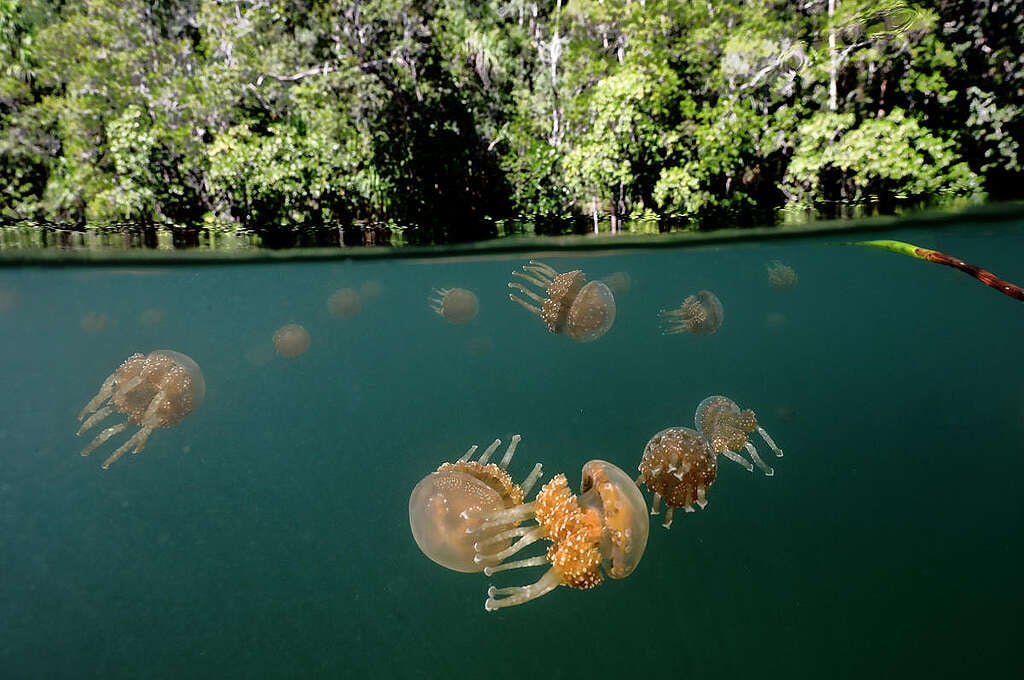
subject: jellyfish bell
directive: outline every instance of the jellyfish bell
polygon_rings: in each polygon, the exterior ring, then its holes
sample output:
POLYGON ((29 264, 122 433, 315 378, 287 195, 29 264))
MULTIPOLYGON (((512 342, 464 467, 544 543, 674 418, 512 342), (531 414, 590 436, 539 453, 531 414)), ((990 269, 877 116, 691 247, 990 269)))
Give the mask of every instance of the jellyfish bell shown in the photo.
POLYGON ((617 271, 605 276, 602 280, 615 295, 628 293, 631 289, 632 285, 632 280, 630 274, 624 271, 617 271))
POLYGON ((786 290, 795 288, 797 286, 799 277, 796 271, 791 267, 778 260, 772 260, 766 267, 766 271, 768 282, 772 288, 786 290))
POLYGON ((472 458, 478 447, 474 444, 456 463, 447 462, 418 482, 411 493, 409 503, 409 521, 414 540, 424 555, 441 566, 460 572, 480 572, 487 566, 475 560, 474 544, 482 538, 507 547, 510 539, 496 536, 496 532, 480 531, 481 515, 502 511, 521 503, 541 475, 542 468, 539 462, 521 484, 515 484, 506 470, 522 438, 517 433, 512 439, 500 462, 496 464, 488 462, 501 443, 497 438, 475 462, 472 458))
POLYGON ((706 290, 702 290, 687 297, 677 308, 664 310, 660 313, 662 323, 663 334, 670 334, 690 333, 696 335, 714 334, 721 325, 724 319, 724 312, 721 302, 715 294, 706 290))
POLYGON ((334 318, 346 319, 350 319, 354 318, 360 314, 362 307, 362 302, 360 293, 351 288, 340 288, 332 293, 328 299, 327 306, 329 314, 334 318))
POLYGON ((302 326, 298 324, 288 324, 278 329, 274 334, 272 339, 278 353, 285 358, 295 358, 305 353, 308 349, 310 345, 310 336, 307 330, 302 326))
POLYGON ((447 320, 450 324, 465 324, 476 318, 479 310, 479 304, 477 296, 471 291, 461 288, 450 288, 446 289, 434 289, 432 297, 428 300, 433 311, 447 320))
POLYGON ((661 500, 665 501, 667 509, 663 526, 670 529, 675 508, 681 508, 688 513, 694 511, 694 504, 703 510, 707 503, 707 493, 717 477, 717 465, 716 456, 703 436, 693 429, 682 427, 669 427, 655 434, 646 445, 638 470, 640 474, 635 483, 646 486, 653 494, 651 514, 658 514, 661 500))
POLYGON ((706 398, 698 405, 695 415, 695 427, 708 442, 713 452, 718 455, 723 455, 752 473, 754 464, 767 476, 773 476, 774 470, 764 462, 749 439, 750 434, 757 432, 777 457, 783 457, 783 452, 776 444, 772 438, 759 424, 755 414, 750 410, 741 410, 735 402, 724 396, 714 395, 706 398), (739 453, 740 449, 746 450, 753 463, 749 462, 739 453))
POLYGON ((140 453, 154 429, 175 426, 197 409, 204 401, 206 388, 203 374, 197 363, 187 355, 171 350, 156 350, 147 355, 135 353, 124 362, 103 382, 99 391, 80 412, 79 420, 84 421, 76 434, 82 434, 115 412, 125 414, 126 420, 103 430, 81 451, 84 457, 96 448, 131 425, 138 425, 139 429, 104 461, 102 466, 105 470, 126 452, 140 453))
POLYGON ((485 521, 472 531, 482 536, 488 532, 497 532, 495 537, 502 541, 515 537, 516 542, 505 547, 494 539, 481 538, 475 545, 478 563, 489 565, 483 571, 489 576, 502 571, 539 566, 548 568, 537 581, 530 585, 499 588, 489 587, 485 608, 489 611, 521 604, 540 597, 562 585, 577 589, 590 589, 602 583, 605 577, 619 579, 629 576, 640 562, 647 543, 649 528, 646 503, 638 488, 625 472, 608 462, 593 459, 583 467, 580 495, 572 494, 564 474, 557 475, 540 489, 534 501, 517 505, 503 511, 481 513, 479 518, 485 521), (550 543, 544 554, 511 561, 506 560, 540 539, 550 543), (534 524, 519 526, 529 520, 534 524))
POLYGON ((508 287, 518 291, 527 299, 510 292, 510 299, 542 319, 550 332, 556 334, 564 333, 574 340, 582 343, 594 341, 604 335, 613 325, 616 314, 616 306, 614 296, 610 288, 601 281, 586 282, 586 275, 580 270, 560 273, 548 265, 531 260, 521 271, 513 271, 512 275, 544 292, 545 297, 518 281, 509 282, 508 287))

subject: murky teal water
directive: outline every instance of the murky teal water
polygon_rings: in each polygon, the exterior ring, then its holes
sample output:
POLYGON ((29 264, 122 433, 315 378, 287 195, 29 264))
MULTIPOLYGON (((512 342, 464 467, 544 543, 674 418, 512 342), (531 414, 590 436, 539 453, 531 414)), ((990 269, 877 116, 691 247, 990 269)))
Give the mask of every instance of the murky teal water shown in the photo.
MULTIPOLYGON (((583 268, 592 279, 627 271, 633 286, 618 296, 618 317, 608 336, 585 346, 554 335, 506 297, 509 274, 531 254, 445 260, 386 260, 266 265, 0 269, 0 452, 0 675, 7 678, 355 677, 422 678, 1013 677, 1024 672, 1018 648, 1024 600, 1020 571, 1024 552, 1024 306, 951 269, 881 251, 829 246, 821 239, 543 256, 556 269, 583 268), (649 436, 670 425, 692 426, 695 405, 710 394, 724 394, 754 411, 785 452, 771 479, 723 460, 705 512, 678 516, 669 532, 653 521, 647 552, 633 576, 584 592, 561 588, 529 604, 488 614, 483 607, 487 585, 522 584, 540 577, 541 569, 487 576, 449 572, 424 558, 409 535, 407 501, 415 482, 471 445, 523 433, 511 471, 517 479, 542 460, 546 479, 563 470, 576 490, 583 462, 601 457, 633 472, 649 436), (105 379, 131 352, 171 348, 194 357, 206 374, 207 402, 179 426, 155 432, 144 452, 100 469, 110 445, 83 459, 76 415, 105 379), (664 336, 657 313, 700 289, 713 290, 724 303, 725 324, 712 336, 664 336), (480 296, 480 316, 468 326, 447 325, 426 303, 433 287, 468 287, 480 296), (324 304, 335 288, 380 285, 354 320, 332 319, 324 304), (273 355, 273 330, 291 322, 304 324, 313 339, 308 353, 290 360, 273 355), (776 258, 795 268, 801 281, 791 292, 768 287, 764 265, 776 258)), ((874 233, 954 254, 1018 283, 1024 281, 1024 224, 1017 222, 874 233)))

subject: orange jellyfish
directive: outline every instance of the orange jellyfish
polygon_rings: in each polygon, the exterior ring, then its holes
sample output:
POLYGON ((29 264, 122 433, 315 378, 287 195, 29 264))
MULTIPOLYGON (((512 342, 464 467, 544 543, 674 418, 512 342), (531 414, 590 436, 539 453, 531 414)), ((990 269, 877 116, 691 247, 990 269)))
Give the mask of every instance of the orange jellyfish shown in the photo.
MULTIPOLYGON (((434 472, 423 478, 413 489, 409 502, 409 520, 414 540, 425 555, 438 564, 458 572, 479 572, 487 565, 475 560, 474 544, 484 538, 500 544, 503 540, 495 536, 495 531, 478 531, 483 521, 475 516, 480 513, 500 511, 521 504, 543 472, 539 462, 521 484, 515 484, 506 470, 521 439, 520 435, 515 434, 499 464, 487 462, 502 442, 497 438, 476 461, 471 460, 478 447, 472 445, 463 456, 454 463, 445 462, 434 472)), ((510 540, 503 539, 506 546, 510 540)))
POLYGON ((360 294, 355 290, 351 288, 340 288, 333 293, 329 298, 327 304, 329 314, 334 318, 347 319, 352 319, 360 314, 362 307, 362 302, 360 294))
POLYGON ((278 353, 284 357, 289 358, 295 358, 305 353, 308 349, 310 345, 310 336, 307 330, 302 326, 298 324, 288 324, 278 329, 274 334, 272 339, 278 353))
POLYGON ((606 461, 590 460, 582 469, 581 494, 577 496, 571 492, 564 474, 557 475, 540 489, 534 501, 516 505, 504 510, 482 512, 476 516, 485 520, 471 532, 479 537, 476 545, 477 561, 488 566, 483 570, 488 576, 506 570, 547 565, 547 571, 532 585, 488 589, 485 609, 489 611, 519 605, 542 596, 561 585, 579 589, 589 589, 601 584, 605 576, 618 579, 628 576, 638 565, 647 543, 649 527, 646 504, 638 487, 621 469, 606 461), (544 554, 508 562, 504 560, 541 539, 551 542, 544 554), (519 523, 534 519, 535 524, 523 526, 519 523), (515 544, 505 547, 510 538, 517 538, 515 544))
POLYGON ((614 296, 608 286, 600 281, 586 282, 586 275, 579 269, 561 274, 548 265, 532 260, 522 267, 523 271, 513 271, 512 275, 546 292, 546 298, 516 281, 508 283, 508 287, 517 290, 541 307, 536 306, 514 294, 509 294, 509 298, 542 319, 551 333, 558 334, 564 332, 576 342, 588 342, 598 339, 608 331, 614 322, 616 311, 614 296))
POLYGON ((663 526, 670 529, 675 508, 682 508, 687 512, 694 512, 694 503, 702 509, 707 505, 707 492, 717 477, 717 458, 707 442, 697 431, 683 427, 669 427, 655 434, 646 445, 639 467, 640 474, 635 483, 645 485, 653 494, 651 515, 658 514, 661 499, 665 501, 667 509, 663 526))
POLYGON ((721 303, 715 294, 706 290, 702 290, 697 293, 686 298, 678 308, 663 310, 660 314, 662 321, 663 334, 678 334, 686 332, 696 335, 703 335, 715 333, 721 325, 724 317, 724 311, 721 303))
POLYGON ((477 317, 479 309, 478 297, 471 291, 460 288, 451 288, 449 289, 433 289, 434 297, 428 299, 432 310, 453 324, 466 324, 477 317))
POLYGON ((83 450, 81 455, 86 456, 99 446, 131 425, 138 425, 140 429, 110 455, 101 466, 106 469, 130 449, 135 453, 140 453, 154 429, 176 425, 201 405, 205 396, 205 381, 202 371, 194 360, 184 354, 170 350, 156 350, 147 355, 135 353, 124 362, 103 383, 99 391, 79 413, 79 421, 85 419, 76 434, 80 435, 116 411, 125 415, 127 420, 102 430, 83 450))
POLYGON ((790 289, 795 288, 798 282, 798 275, 794 269, 778 260, 774 260, 766 266, 766 271, 769 284, 772 288, 779 289, 790 289))
POLYGON ((737 452, 742 448, 746 450, 750 457, 766 476, 772 476, 775 472, 761 458, 748 437, 749 433, 758 432, 777 457, 783 457, 783 452, 764 429, 760 427, 753 411, 740 409, 736 403, 724 396, 709 396, 698 405, 695 416, 695 424, 697 429, 708 441, 713 451, 717 454, 723 455, 752 472, 754 466, 737 452))

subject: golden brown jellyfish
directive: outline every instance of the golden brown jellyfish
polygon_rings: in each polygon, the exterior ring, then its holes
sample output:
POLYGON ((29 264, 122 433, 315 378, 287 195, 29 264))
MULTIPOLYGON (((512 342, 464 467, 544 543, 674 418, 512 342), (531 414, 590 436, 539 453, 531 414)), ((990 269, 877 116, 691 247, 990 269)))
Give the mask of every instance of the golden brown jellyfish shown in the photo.
POLYGON ((550 332, 557 334, 564 332, 576 342, 588 342, 598 339, 608 331, 614 322, 616 311, 614 296, 606 284, 599 281, 586 282, 586 277, 580 269, 561 274, 548 265, 532 260, 522 267, 523 271, 513 271, 512 275, 546 292, 546 298, 516 281, 510 282, 507 286, 518 291, 541 306, 536 306, 514 294, 508 296, 528 311, 542 318, 550 332))
POLYGON ((360 295, 357 291, 351 288, 340 288, 333 293, 329 298, 327 304, 329 314, 334 318, 347 319, 352 319, 360 314, 362 307, 362 303, 360 295))
POLYGON ((697 431, 683 427, 669 427, 655 434, 646 445, 639 467, 640 475, 636 481, 638 485, 642 483, 653 493, 651 515, 658 514, 661 499, 665 501, 667 508, 663 527, 670 528, 675 507, 683 508, 687 512, 694 512, 694 503, 702 509, 707 505, 706 495, 717 476, 717 458, 707 442, 697 431))
POLYGON ((779 289, 790 289, 795 288, 798 282, 798 275, 794 269, 778 260, 774 260, 766 266, 767 277, 769 284, 772 288, 779 289))
POLYGON ((477 317, 479 309, 478 297, 471 291, 460 288, 452 288, 448 289, 433 289, 434 296, 428 300, 434 312, 443 317, 451 324, 466 324, 477 317))
POLYGON ((82 451, 83 457, 130 425, 138 425, 140 429, 110 455, 101 466, 106 469, 130 449, 137 454, 144 448, 151 433, 157 428, 175 426, 201 405, 205 396, 205 381, 202 371, 194 360, 184 354, 170 350, 156 350, 147 355, 136 353, 123 362, 103 383, 99 391, 79 413, 79 420, 85 419, 76 434, 80 435, 116 411, 125 415, 127 420, 102 430, 82 451))
POLYGON ((703 335, 715 333, 721 325, 724 318, 724 311, 721 303, 715 294, 706 290, 702 290, 695 294, 688 296, 678 308, 663 310, 660 314, 662 321, 662 326, 664 334, 678 334, 686 332, 696 335, 703 335))
POLYGON ((506 570, 538 566, 549 566, 541 578, 531 585, 501 588, 490 587, 484 609, 491 611, 524 603, 542 596, 561 585, 579 589, 595 588, 606 577, 618 579, 628 576, 639 563, 647 543, 649 527, 646 504, 637 486, 621 469, 605 461, 593 460, 583 466, 580 496, 571 493, 564 473, 557 475, 540 489, 534 501, 517 505, 505 510, 480 512, 477 516, 485 520, 471 532, 478 537, 476 545, 477 562, 488 566, 483 570, 488 576, 506 570), (541 539, 550 542, 545 554, 509 562, 504 560, 541 539), (518 526, 526 520, 535 520, 535 525, 518 526), (518 539, 511 546, 506 543, 513 538, 518 539))
POLYGON ((282 356, 288 358, 295 358, 305 353, 308 349, 310 345, 310 336, 307 330, 302 326, 298 324, 288 324, 278 329, 274 334, 272 339, 278 353, 282 356))
POLYGON ((624 271, 617 271, 606 276, 602 279, 615 295, 628 293, 632 285, 632 280, 630 274, 624 271))
POLYGON ((89 312, 81 319, 80 323, 81 327, 85 332, 93 334, 100 334, 104 332, 110 324, 111 320, 106 314, 94 312, 89 312))
POLYGON ((749 433, 758 432, 777 457, 783 457, 783 452, 763 428, 759 426, 755 414, 750 410, 741 410, 735 402, 723 396, 709 396, 698 405, 695 416, 696 429, 707 439, 713 451, 717 454, 723 455, 752 472, 754 466, 738 453, 741 448, 746 450, 755 464, 769 477, 775 473, 761 458, 748 437, 749 433))
POLYGON ((479 572, 487 565, 475 560, 474 544, 483 537, 494 539, 495 531, 477 531, 483 522, 476 514, 503 510, 521 504, 543 472, 540 462, 521 484, 515 484, 506 470, 521 439, 520 435, 515 434, 499 464, 487 462, 502 442, 496 439, 475 462, 471 459, 478 447, 474 445, 455 463, 447 462, 421 480, 413 489, 409 503, 409 520, 414 539, 423 553, 434 562, 453 570, 463 572, 479 572))

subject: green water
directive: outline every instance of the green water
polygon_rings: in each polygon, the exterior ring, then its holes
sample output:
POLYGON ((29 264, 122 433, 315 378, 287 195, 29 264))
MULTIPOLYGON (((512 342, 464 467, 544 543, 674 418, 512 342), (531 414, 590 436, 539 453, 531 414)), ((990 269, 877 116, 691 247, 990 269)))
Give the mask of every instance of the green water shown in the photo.
MULTIPOLYGON (((1020 677, 1024 667, 1018 648, 1024 604, 1020 567, 1024 553, 1024 306, 956 271, 886 252, 824 245, 829 237, 788 241, 543 255, 557 269, 583 268, 592 279, 628 271, 632 289, 618 295, 618 318, 607 336, 587 346, 547 333, 540 321, 509 301, 505 282, 531 253, 489 257, 232 265, 0 269, 0 372, 4 387, 0 415, 0 675, 6 678, 356 677, 417 678, 1020 677), (488 614, 483 607, 487 586, 532 583, 541 568, 487 576, 446 571, 419 553, 408 528, 408 494, 419 479, 470 446, 519 433, 524 437, 510 470, 518 480, 539 460, 546 478, 563 470, 576 490, 584 461, 603 457, 632 473, 649 437, 666 426, 693 426, 693 408, 710 394, 722 394, 753 410, 785 452, 772 479, 722 460, 706 511, 678 516, 670 531, 653 522, 645 557, 631 577, 586 592, 562 588, 525 605, 488 614), (183 351, 200 363, 207 381, 206 403, 178 426, 154 432, 144 452, 100 469, 114 443, 83 459, 76 415, 107 375, 131 353, 161 348, 183 351), (714 290, 724 305, 725 323, 714 336, 662 336, 657 313, 700 289, 714 290), (467 287, 480 296, 480 315, 467 326, 450 326, 428 308, 432 288, 467 287), (324 305, 335 288, 380 284, 354 320, 334 319, 324 305), (291 322, 304 324, 313 339, 308 353, 290 360, 273 355, 273 330, 291 322), (795 268, 801 280, 790 292, 768 287, 764 265, 776 258, 795 268)), ((1019 283, 1024 281, 1024 223, 1017 221, 871 234, 949 252, 1019 283)))

